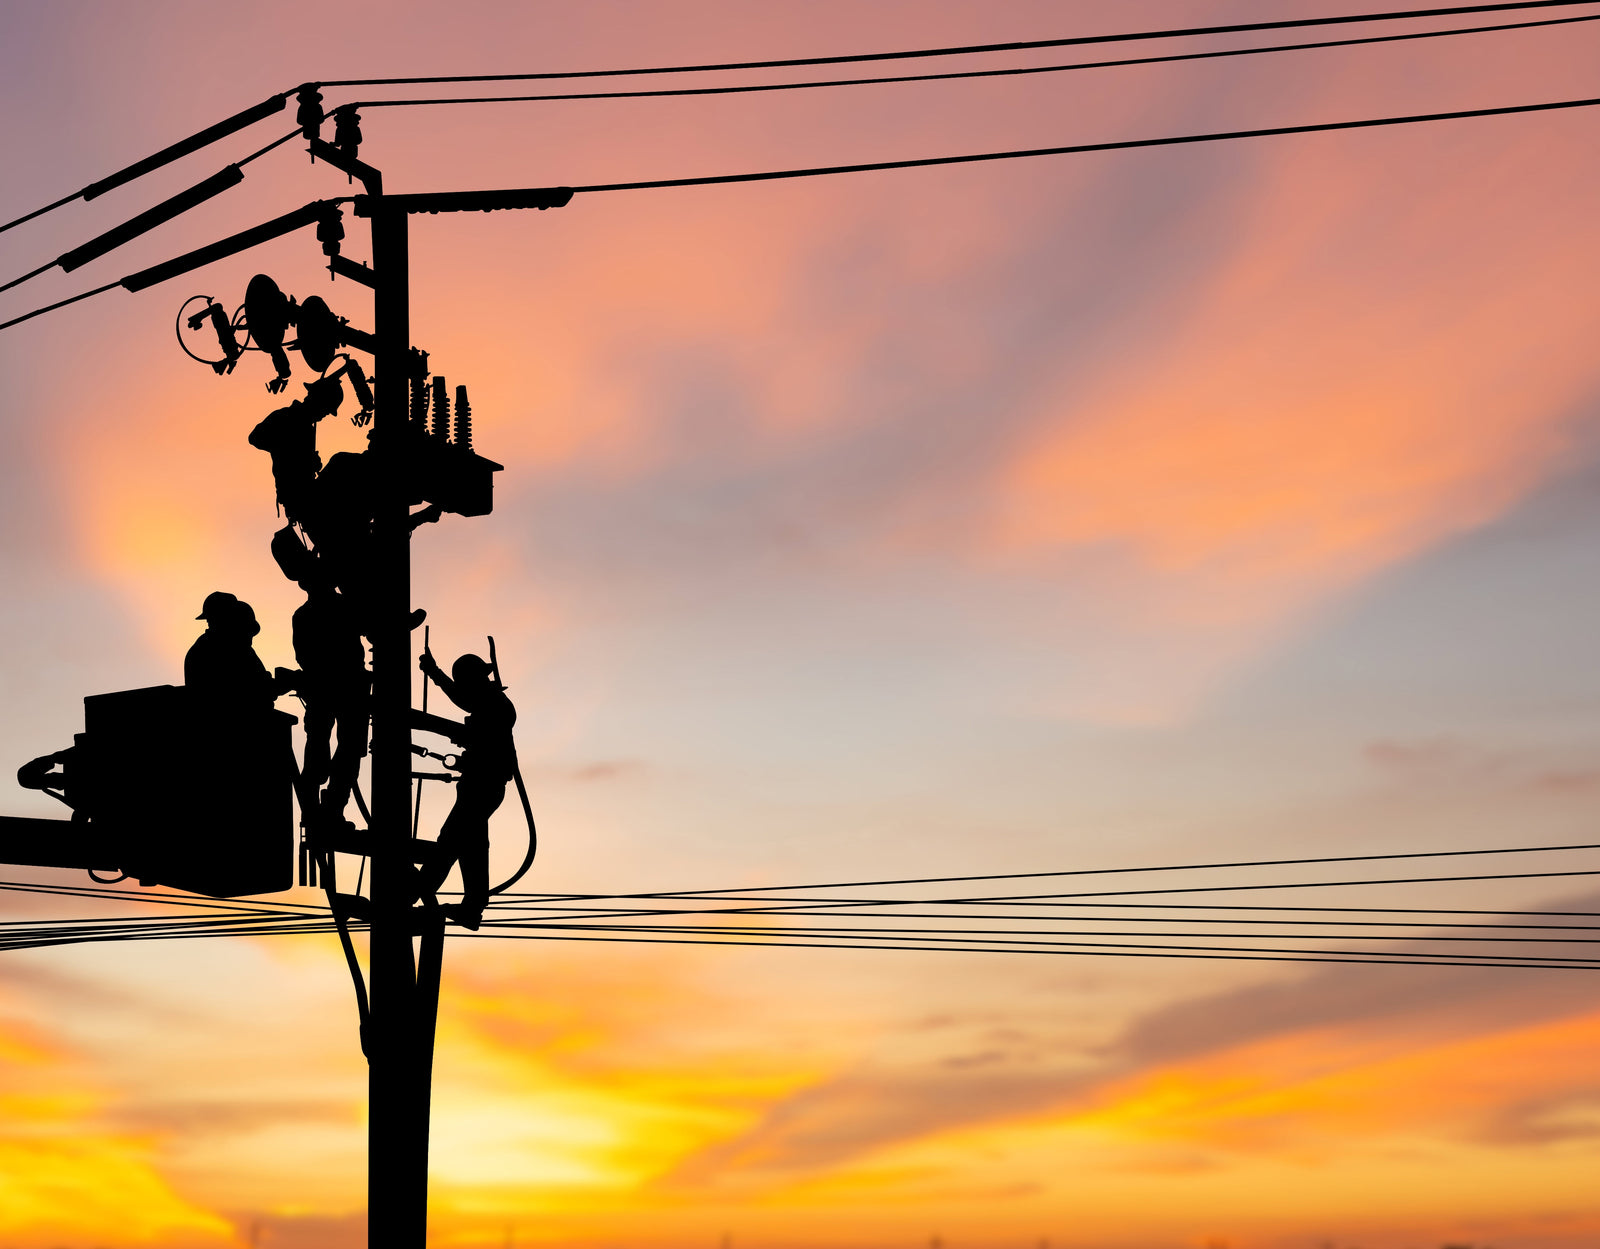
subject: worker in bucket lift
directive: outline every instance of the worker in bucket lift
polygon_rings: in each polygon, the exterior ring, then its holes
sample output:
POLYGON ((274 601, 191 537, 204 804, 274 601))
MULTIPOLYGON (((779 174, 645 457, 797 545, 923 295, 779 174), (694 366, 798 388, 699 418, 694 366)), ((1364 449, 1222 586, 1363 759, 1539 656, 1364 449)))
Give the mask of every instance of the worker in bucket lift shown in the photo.
POLYGON ((469 930, 478 928, 488 899, 488 820, 504 801, 506 787, 516 771, 513 731, 517 713, 490 665, 477 655, 462 655, 446 677, 429 650, 425 650, 420 661, 421 669, 466 716, 465 724, 414 710, 413 727, 447 735, 462 746, 454 804, 441 829, 432 861, 419 868, 423 897, 435 894, 456 862, 460 864, 463 890, 462 902, 446 913, 469 930))
POLYGON ((264 711, 270 708, 277 695, 288 687, 287 681, 271 676, 253 649, 252 640, 261 631, 252 607, 229 592, 216 591, 206 596, 198 619, 206 621, 208 626, 187 652, 184 663, 185 686, 208 708, 215 711, 264 711))

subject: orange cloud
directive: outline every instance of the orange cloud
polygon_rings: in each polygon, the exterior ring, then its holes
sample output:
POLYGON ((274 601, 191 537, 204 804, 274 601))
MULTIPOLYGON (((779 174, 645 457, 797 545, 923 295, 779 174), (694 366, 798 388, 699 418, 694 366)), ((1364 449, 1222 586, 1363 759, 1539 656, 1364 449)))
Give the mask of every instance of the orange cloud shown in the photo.
POLYGON ((7 1021, 0 1029, 0 1237, 21 1249, 86 1238, 126 1245, 232 1245, 232 1229, 225 1219, 178 1193, 160 1167, 160 1142, 155 1136, 114 1130, 105 1121, 109 1095, 86 1078, 82 1064, 55 1050, 41 1034, 7 1021))

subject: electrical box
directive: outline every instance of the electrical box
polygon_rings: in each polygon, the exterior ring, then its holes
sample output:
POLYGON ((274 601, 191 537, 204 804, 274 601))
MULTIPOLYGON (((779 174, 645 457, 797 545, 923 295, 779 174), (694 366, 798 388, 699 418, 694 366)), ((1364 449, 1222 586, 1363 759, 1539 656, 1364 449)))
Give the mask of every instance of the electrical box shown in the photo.
POLYGON ((503 465, 488 459, 455 442, 447 442, 425 436, 414 439, 411 447, 410 484, 412 502, 435 504, 447 512, 465 516, 489 515, 493 506, 493 474, 503 469, 503 465))
POLYGON ((297 718, 274 709, 223 709, 199 702, 187 687, 166 685, 86 697, 84 733, 76 736, 68 795, 80 818, 87 817, 99 843, 120 869, 144 885, 161 885, 218 898, 282 891, 293 885, 295 841, 292 795, 294 766, 290 730, 297 718))

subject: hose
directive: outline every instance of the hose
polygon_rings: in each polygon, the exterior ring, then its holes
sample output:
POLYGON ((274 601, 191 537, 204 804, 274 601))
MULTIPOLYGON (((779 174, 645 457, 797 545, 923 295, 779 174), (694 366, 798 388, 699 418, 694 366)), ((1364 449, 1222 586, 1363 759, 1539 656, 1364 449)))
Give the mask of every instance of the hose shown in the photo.
MULTIPOLYGON (((347 920, 337 902, 335 864, 332 852, 313 848, 313 853, 352 981, 358 1009, 358 1034, 363 1055, 370 1061, 368 1042, 368 1027, 370 1020, 370 1003, 365 982, 349 931, 347 920)), ((303 815, 307 809, 303 785, 303 775, 291 750, 289 759, 294 791, 301 802, 303 815)), ((365 812, 365 804, 358 799, 358 804, 365 812)))
POLYGON ((526 788, 513 748, 514 778, 528 828, 528 843, 525 856, 520 866, 508 879, 487 891, 491 897, 509 889, 521 880, 531 868, 537 853, 538 845, 537 830, 526 788))

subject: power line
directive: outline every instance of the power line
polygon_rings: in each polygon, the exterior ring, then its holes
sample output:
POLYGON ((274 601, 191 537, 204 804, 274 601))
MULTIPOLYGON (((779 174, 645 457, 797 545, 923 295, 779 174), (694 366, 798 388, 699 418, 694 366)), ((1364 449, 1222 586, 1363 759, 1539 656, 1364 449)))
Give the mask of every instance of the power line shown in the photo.
MULTIPOLYGON (((567 194, 609 192, 761 182, 868 172, 955 165, 1050 156, 1137 149, 1392 126, 1438 121, 1524 114, 1589 107, 1600 104, 1600 97, 1532 104, 1266 128, 959 155, 953 156, 671 179, 584 185, 570 188, 534 188, 475 193, 473 199, 501 198, 501 207, 516 207, 520 198, 567 194)), ((156 275, 157 267, 35 310, 0 323, 0 331, 76 302, 139 279, 138 290, 164 279, 156 275)), ((383 196, 389 207, 421 212, 441 210, 437 196, 423 194, 383 196)), ((356 196, 357 211, 368 197, 356 196)), ((458 200, 463 197, 453 194, 446 198, 458 200)))
MULTIPOLYGON (((1175 924, 1286 925, 1324 929, 1382 929, 1391 934, 1397 929, 1411 929, 1486 932, 1538 931, 1600 933, 1600 925, 1427 921, 1298 919, 1288 915, 1265 918, 1238 915, 1234 911, 1255 909, 1216 905, 1217 915, 1144 916, 1083 914, 1080 904, 1062 904, 1061 913, 994 913, 906 911, 903 907, 917 903, 877 900, 849 913, 855 919, 940 920, 970 923, 993 921, 1047 923, 1171 925, 1175 924)), ((611 918, 681 916, 760 916, 798 918, 838 918, 838 912, 801 907, 725 908, 706 907, 696 908, 548 907, 496 904, 495 912, 535 920, 548 916, 574 920, 597 920, 611 918)))
POLYGON ((279 94, 198 132, 69 195, 0 225, 1 233, 79 199, 90 200, 237 132, 283 109, 287 102, 287 94, 279 94))
POLYGON ((88 299, 116 288, 120 285, 120 281, 115 281, 33 310, 0 324, 0 330, 3 330, 78 302, 88 299))
MULTIPOLYGON (((1522 962, 1464 962, 1451 960, 1395 957, 1353 957, 1212 953, 1149 952, 1138 949, 1061 951, 1045 949, 998 950, 990 947, 942 947, 941 953, 973 953, 1037 954, 1061 957, 1097 957, 1170 958, 1252 962, 1447 967, 1489 967, 1530 970, 1600 970, 1600 964, 1577 965, 1564 963, 1522 962)), ((934 952, 925 947, 882 943, 775 940, 761 942, 739 939, 722 940, 707 938, 608 936, 571 933, 548 934, 536 932, 496 930, 487 925, 476 932, 451 931, 448 935, 463 938, 531 939, 709 946, 758 946, 765 948, 840 949, 890 951, 934 952)))
MULTIPOLYGON (((1600 937, 1528 936, 1502 936, 1493 931, 1472 935, 1381 932, 1314 934, 1291 932, 1123 931, 1094 928, 1090 929, 961 927, 940 928, 923 925, 800 925, 702 924, 696 925, 608 924, 574 918, 528 917, 492 920, 496 927, 552 928, 597 928, 636 931, 709 931, 757 936, 779 931, 853 936, 888 934, 898 935, 915 934, 933 939, 951 937, 1058 942, 1065 937, 1119 938, 1124 937, 1202 940, 1307 940, 1321 937, 1342 942, 1384 942, 1590 946, 1600 944, 1600 937)), ((884 915, 883 919, 898 920, 899 915, 884 915)), ((1237 921, 1218 920, 1229 925, 1237 921)))
MULTIPOLYGON (((1476 849, 1279 859, 1169 864, 1133 867, 1058 870, 1054 871, 875 880, 795 885, 756 886, 734 890, 696 890, 661 893, 618 895, 593 895, 600 900, 616 897, 652 900, 699 896, 718 893, 748 894, 801 889, 835 889, 959 883, 995 880, 1041 879, 1054 877, 1317 865, 1453 857, 1486 857, 1505 854, 1543 853, 1600 850, 1600 842, 1551 845, 1500 847, 1476 849)), ((590 895, 529 895, 554 900, 587 900, 590 895)))
POLYGON ((915 59, 1193 37, 1485 13, 1590 5, 1596 0, 1522 0, 1516 3, 1481 4, 1158 30, 858 54, 576 71, 320 80, 317 87, 390 86, 477 82, 561 80, 797 67, 915 59))
MULTIPOLYGON (((1521 11, 1591 4, 1597 0, 1523 0, 1519 2, 1438 7, 1411 10, 1061 38, 844 55, 596 70, 486 75, 429 76, 331 80, 303 84, 307 87, 389 86, 465 82, 560 80, 848 64, 1166 39, 1497 12, 1521 11)), ((273 96, 90 185, 0 225, 0 234, 82 198, 87 201, 184 157, 285 108, 288 92, 273 96)))
POLYGON ((88 242, 63 254, 58 258, 0 286, 0 292, 13 288, 58 266, 69 272, 101 256, 242 181, 242 168, 297 136, 300 132, 296 129, 228 166, 215 175, 88 242))
POLYGON ((341 107, 363 109, 444 105, 577 101, 730 95, 853 86, 896 84, 1021 76, 1093 69, 1139 66, 1288 52, 1381 44, 1464 35, 1550 27, 1598 21, 1600 14, 1554 19, 1377 36, 1086 62, 938 73, 712 87, 599 92, 559 93, 513 96, 441 97, 357 101, 341 107))
MULTIPOLYGON (((1368 965, 1547 970, 1598 970, 1600 962, 1547 956, 1473 954, 1404 953, 1128 943, 959 944, 976 939, 958 937, 936 942, 910 934, 886 932, 880 941, 842 939, 776 930, 761 937, 669 928, 642 931, 623 928, 567 926, 556 928, 489 925, 474 933, 452 930, 451 935, 521 939, 599 941, 628 943, 959 953, 1044 954, 1062 956, 1169 958, 1315 964, 1348 963, 1368 965)), ((120 933, 40 931, 24 939, 0 940, 0 948, 31 948, 96 941, 189 939, 228 936, 305 935, 335 931, 331 920, 307 920, 226 925, 222 922, 181 921, 120 933)), ((356 922, 350 926, 358 930, 366 926, 356 922)))
MULTIPOLYGON (((732 945, 761 947, 978 953, 1024 953, 1074 956, 1187 958, 1302 963, 1355 963, 1376 965, 1564 970, 1600 970, 1596 958, 1517 952, 1502 954, 1483 949, 1454 953, 1423 949, 1392 951, 1217 944, 1218 940, 1278 941, 1292 934, 1206 934, 1202 944, 1177 944, 1192 934, 1174 933, 997 934, 991 930, 966 931, 893 928, 850 929, 777 927, 764 929, 694 925, 628 925, 491 922, 475 935, 517 939, 596 940, 650 944, 732 945), (1067 935, 1141 938, 1137 940, 1064 941, 1067 935)), ((335 931, 330 914, 315 914, 98 922, 49 921, 0 933, 0 948, 27 948, 109 941, 189 939, 236 936, 310 935, 335 931)), ((1408 939, 1414 947, 1447 939, 1423 936, 1408 939)))
POLYGON ((969 154, 965 155, 684 178, 572 186, 573 194, 744 183, 986 162, 1005 160, 1147 148, 1359 129, 1590 107, 1600 104, 1600 97, 1533 104, 1310 124, 1040 148, 969 154))

